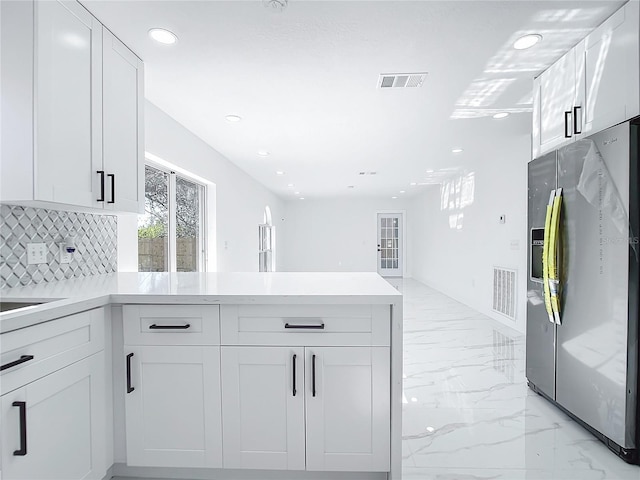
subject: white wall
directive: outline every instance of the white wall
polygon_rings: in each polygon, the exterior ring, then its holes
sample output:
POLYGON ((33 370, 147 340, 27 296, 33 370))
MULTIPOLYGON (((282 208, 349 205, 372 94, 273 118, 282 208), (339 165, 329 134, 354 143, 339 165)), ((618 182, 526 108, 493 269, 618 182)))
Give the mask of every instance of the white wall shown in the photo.
MULTIPOLYGON (((375 272, 377 265, 377 211, 397 211, 406 210, 407 202, 400 198, 396 200, 390 198, 386 199, 365 198, 353 199, 343 197, 338 199, 300 200, 287 201, 284 230, 287 248, 284 267, 285 271, 366 271, 375 272)), ((410 254, 410 245, 407 238, 407 254, 410 254)), ((404 276, 410 276, 410 272, 406 272, 404 276)))
POLYGON ((413 198, 409 211, 412 221, 409 227, 414 247, 411 261, 413 277, 482 312, 523 332, 525 328, 526 307, 527 243, 526 233, 527 219, 527 162, 530 156, 530 140, 528 135, 505 136, 493 145, 486 145, 481 155, 476 155, 466 168, 467 173, 474 172, 475 184, 475 193, 472 204, 462 209, 441 208, 441 186, 425 186, 425 192, 413 198), (493 266, 517 269, 517 317, 515 323, 506 317, 492 311, 493 266), (450 215, 464 213, 461 228, 451 228, 450 215), (499 224, 499 216, 506 214, 506 224, 499 224))
MULTIPOLYGON (((216 271, 258 271, 258 224, 262 223, 264 210, 267 205, 271 208, 273 223, 276 227, 278 241, 276 255, 278 271, 283 267, 284 237, 281 233, 284 214, 284 202, 202 140, 150 102, 145 101, 145 148, 147 152, 215 184, 215 188, 209 190, 215 192, 215 225, 210 225, 209 237, 217 240, 214 263, 216 271)), ((119 250, 137 251, 137 237, 131 235, 135 217, 122 215, 118 217, 119 229, 119 250)), ((137 271, 137 263, 133 266, 131 260, 137 258, 137 254, 123 256, 119 271, 137 271)))

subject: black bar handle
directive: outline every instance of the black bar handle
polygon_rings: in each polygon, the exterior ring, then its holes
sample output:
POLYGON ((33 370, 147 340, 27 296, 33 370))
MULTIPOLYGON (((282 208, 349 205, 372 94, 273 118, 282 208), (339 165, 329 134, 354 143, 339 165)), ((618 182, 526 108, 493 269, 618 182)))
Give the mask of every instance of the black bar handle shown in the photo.
POLYGON ((315 324, 307 325, 293 324, 285 323, 285 329, 324 329, 326 325, 322 324, 315 324))
POLYGON ((96 172, 97 173, 101 176, 100 183, 100 192, 101 190, 100 198, 96 200, 99 202, 104 202, 105 198, 105 172, 101 170, 96 172))
POLYGON ((570 118, 573 112, 569 111, 565 111, 564 116, 565 114, 565 124, 564 128, 565 130, 564 134, 565 138, 571 138, 572 134, 570 130, 571 126, 571 123, 570 118))
POLYGON ((578 122, 578 112, 580 112, 582 107, 580 106, 574 106, 573 111, 573 122, 574 134, 578 135, 582 133, 582 117, 580 120, 580 125, 578 122))
POLYGON ((312 396, 315 397, 316 395, 316 355, 312 355, 312 396))
POLYGON ((131 353, 127 355, 126 360, 126 373, 127 389, 127 393, 132 393, 135 389, 131 384, 131 359, 134 355, 134 353, 131 353))
POLYGON ((190 328, 191 324, 179 325, 161 325, 153 324, 149 326, 149 329, 186 329, 190 328))
POLYGON ((106 203, 108 203, 112 204, 115 203, 115 174, 108 174, 107 176, 111 178, 111 200, 106 203))
POLYGON ((296 370, 297 356, 298 355, 294 354, 292 360, 293 381, 293 387, 292 392, 294 397, 295 397, 297 392, 296 385, 296 370))
POLYGON ((2 371, 6 369, 8 369, 34 359, 34 355, 22 355, 19 359, 0 366, 0 371, 2 371))
POLYGON ((26 402, 20 401, 14 401, 12 404, 13 407, 19 407, 20 423, 20 449, 13 452, 14 456, 27 456, 27 436, 26 413, 26 402))

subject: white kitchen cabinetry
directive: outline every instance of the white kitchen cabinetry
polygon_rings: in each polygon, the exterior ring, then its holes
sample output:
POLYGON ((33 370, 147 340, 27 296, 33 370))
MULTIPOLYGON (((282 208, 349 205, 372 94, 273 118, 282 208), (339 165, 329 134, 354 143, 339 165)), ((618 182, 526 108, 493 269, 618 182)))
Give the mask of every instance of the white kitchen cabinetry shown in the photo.
POLYGON ((389 471, 390 429, 390 386, 389 382, 390 360, 388 347, 314 347, 306 349, 306 379, 310 385, 305 389, 306 403, 306 470, 321 471, 389 471))
POLYGON ((390 383, 389 306, 349 305, 251 305, 229 306, 221 306, 224 468, 237 468, 357 472, 388 472, 390 468, 390 383))
POLYGON ((589 134, 597 132, 634 117, 640 114, 640 36, 639 32, 640 14, 640 2, 630 1, 589 35, 585 42, 586 104, 584 115, 584 133, 589 134))
POLYGON ((104 28, 103 43, 103 165, 96 165, 95 170, 105 172, 106 178, 103 186, 103 175, 94 176, 96 191, 104 192, 106 209, 137 213, 143 204, 144 190, 144 164, 142 160, 144 153, 143 133, 144 129, 143 116, 143 62, 110 32, 104 28))
POLYGON ((4 480, 32 480, 63 479, 68 480, 101 479, 106 471, 104 460, 105 441, 104 436, 104 353, 101 352, 64 368, 1 397, 2 435, 2 474, 4 480))
POLYGON ((224 468, 276 469, 281 470, 305 470, 304 401, 304 348, 298 347, 222 347, 222 359, 224 468))
POLYGON ((538 77, 534 81, 532 158, 536 158, 552 150, 632 118, 640 114, 640 17, 638 1, 630 1, 538 77))
POLYGON ((95 309, 42 324, 2 334, 0 338, 2 345, 2 395, 0 403, 2 478, 6 480, 59 480, 102 479, 106 473, 108 433, 106 422, 106 369, 104 347, 105 309, 95 309))
POLYGON ((137 466, 189 467, 222 467, 222 451, 220 439, 220 348, 211 346, 202 347, 192 346, 126 346, 128 374, 126 404, 127 464, 137 466))
POLYGON ((184 467, 222 467, 222 443, 220 375, 219 306, 159 305, 125 305, 123 309, 125 356, 125 403, 127 464, 131 466, 184 467))
POLYGON ((142 148, 142 64, 99 23, 79 2, 72 1, 1 2, 2 86, 1 113, 2 117, 0 201, 52 205, 58 204, 133 212, 139 212, 142 181, 141 176, 142 148))

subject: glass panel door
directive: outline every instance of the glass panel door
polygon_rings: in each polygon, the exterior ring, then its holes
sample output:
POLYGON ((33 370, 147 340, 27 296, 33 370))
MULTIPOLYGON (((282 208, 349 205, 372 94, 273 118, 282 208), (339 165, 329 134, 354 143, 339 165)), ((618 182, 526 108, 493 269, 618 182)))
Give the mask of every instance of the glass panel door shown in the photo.
POLYGON ((383 276, 403 276, 402 264, 403 262, 402 217, 401 213, 386 214, 378 213, 377 229, 378 233, 377 241, 378 259, 378 273, 383 276))

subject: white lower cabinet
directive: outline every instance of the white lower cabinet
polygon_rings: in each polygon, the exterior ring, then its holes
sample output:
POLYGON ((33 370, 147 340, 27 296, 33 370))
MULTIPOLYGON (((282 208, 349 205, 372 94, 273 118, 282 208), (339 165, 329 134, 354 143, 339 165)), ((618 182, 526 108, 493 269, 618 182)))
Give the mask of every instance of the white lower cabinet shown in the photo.
POLYGON ((382 472, 390 470, 390 351, 388 347, 306 347, 306 375, 309 385, 305 392, 306 398, 306 469, 314 471, 369 471, 382 472))
POLYGON ((220 346, 125 346, 126 362, 126 417, 127 463, 132 466, 183 467, 222 467, 220 388, 220 346))
POLYGON ((7 480, 36 480, 63 479, 67 480, 100 479, 105 475, 105 405, 104 352, 100 352, 8 393, 1 397, 1 411, 2 479, 7 480))
POLYGON ((222 346, 222 363, 224 467, 286 470, 384 472, 390 469, 390 373, 389 347, 292 347, 222 346))
POLYGON ((305 470, 304 407, 304 347, 222 347, 222 369, 224 468, 244 468, 290 470, 305 470))

